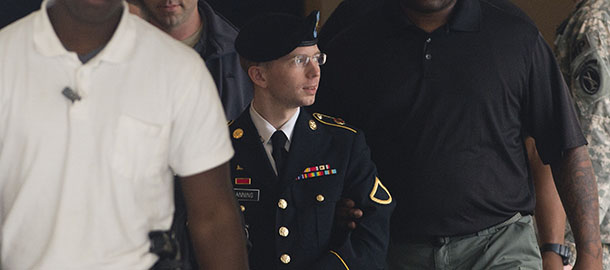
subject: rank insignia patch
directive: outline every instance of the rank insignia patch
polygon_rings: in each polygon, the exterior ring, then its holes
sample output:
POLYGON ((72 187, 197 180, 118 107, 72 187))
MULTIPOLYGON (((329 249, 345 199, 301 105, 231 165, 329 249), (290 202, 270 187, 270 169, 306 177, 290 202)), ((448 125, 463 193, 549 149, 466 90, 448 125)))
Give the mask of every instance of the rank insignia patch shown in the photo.
POLYGON ((238 201, 259 201, 260 199, 260 189, 248 189, 234 188, 235 195, 238 201))
POLYGON ((374 186, 370 194, 370 199, 375 202, 381 204, 386 205, 391 203, 392 201, 392 197, 386 187, 382 184, 380 180, 376 176, 374 186))
POLYGON ((326 164, 325 165, 321 165, 307 168, 303 171, 304 173, 298 176, 296 180, 301 180, 311 178, 328 175, 332 175, 337 174, 337 170, 336 169, 332 169, 331 170, 330 165, 326 164))
POLYGON ((234 181, 235 184, 238 185, 250 185, 251 183, 251 178, 235 178, 234 181))

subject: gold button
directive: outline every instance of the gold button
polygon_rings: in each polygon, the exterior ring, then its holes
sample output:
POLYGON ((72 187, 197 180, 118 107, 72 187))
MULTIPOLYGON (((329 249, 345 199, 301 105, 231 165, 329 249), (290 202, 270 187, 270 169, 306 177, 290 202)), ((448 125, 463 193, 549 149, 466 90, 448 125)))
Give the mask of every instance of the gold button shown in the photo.
POLYGON ((287 228, 283 226, 279 228, 279 235, 281 235, 282 237, 286 237, 289 235, 289 231, 288 228, 287 228))
POLYGON ((320 194, 316 196, 316 200, 319 202, 323 202, 325 199, 326 198, 322 195, 320 194))
POLYGON ((238 127, 235 131, 234 129, 233 135, 232 133, 233 137, 233 138, 237 139, 241 139, 239 138, 243 137, 244 132, 243 129, 239 128, 238 127))
POLYGON ((286 209, 288 204, 286 200, 284 199, 280 199, 278 202, 278 207, 282 209, 286 209))
POLYGON ((242 212, 245 212, 246 209, 244 205, 240 205, 240 208, 242 212))
POLYGON ((309 126, 311 130, 315 130, 317 129, 317 125, 314 120, 309 120, 309 126))
POLYGON ((289 264, 291 259, 289 255, 287 254, 282 254, 280 258, 280 261, 281 259, 282 263, 287 264, 289 264))

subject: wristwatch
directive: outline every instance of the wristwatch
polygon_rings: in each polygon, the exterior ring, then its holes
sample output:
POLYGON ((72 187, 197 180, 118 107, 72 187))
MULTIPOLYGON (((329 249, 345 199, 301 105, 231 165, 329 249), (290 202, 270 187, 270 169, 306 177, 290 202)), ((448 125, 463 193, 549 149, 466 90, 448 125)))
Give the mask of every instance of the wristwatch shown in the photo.
POLYGON ((544 252, 549 251, 557 253, 562 258, 563 264, 563 265, 567 265, 569 264, 569 260, 572 254, 572 253, 569 247, 565 245, 554 243, 545 243, 540 247, 541 253, 544 252))

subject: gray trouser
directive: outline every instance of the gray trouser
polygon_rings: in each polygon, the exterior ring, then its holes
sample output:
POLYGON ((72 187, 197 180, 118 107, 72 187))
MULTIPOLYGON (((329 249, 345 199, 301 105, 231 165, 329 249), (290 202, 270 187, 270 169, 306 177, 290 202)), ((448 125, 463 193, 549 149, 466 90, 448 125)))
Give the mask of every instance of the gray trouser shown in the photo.
POLYGON ((519 213, 503 223, 468 236, 446 237, 439 237, 437 241, 410 243, 398 243, 391 240, 387 257, 388 270, 407 270, 428 269, 443 270, 447 269, 456 270, 487 270, 542 269, 542 263, 540 253, 535 235, 531 216, 522 217, 519 213))

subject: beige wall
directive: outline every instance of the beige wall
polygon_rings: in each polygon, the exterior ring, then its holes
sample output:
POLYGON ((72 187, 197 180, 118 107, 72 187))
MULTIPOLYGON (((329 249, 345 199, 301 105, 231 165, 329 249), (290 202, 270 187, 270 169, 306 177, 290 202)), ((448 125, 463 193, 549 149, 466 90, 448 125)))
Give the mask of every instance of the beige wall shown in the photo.
MULTIPOLYGON (((574 5, 573 0, 510 0, 526 12, 535 22, 548 43, 552 44, 554 40, 555 30, 563 20, 563 19, 567 17, 572 10, 574 5)), ((321 11, 321 24, 323 24, 331 13, 342 0, 305 0, 305 10, 307 15, 312 10, 316 9, 321 11)))
POLYGON ((323 24, 330 15, 332 12, 342 0, 305 0, 305 13, 308 14, 313 10, 320 10, 320 15, 321 17, 320 24, 323 24))
POLYGON ((574 8, 574 0, 510 0, 526 12, 534 21, 547 42, 552 46, 555 36, 555 30, 574 8))

